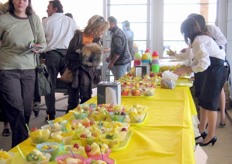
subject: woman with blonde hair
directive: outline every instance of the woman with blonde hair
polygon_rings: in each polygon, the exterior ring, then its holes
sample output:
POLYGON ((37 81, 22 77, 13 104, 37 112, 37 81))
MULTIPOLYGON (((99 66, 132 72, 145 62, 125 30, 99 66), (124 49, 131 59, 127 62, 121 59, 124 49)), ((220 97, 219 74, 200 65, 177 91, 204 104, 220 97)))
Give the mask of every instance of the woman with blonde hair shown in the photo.
MULTIPOLYGON (((94 74, 96 70, 96 66, 89 66, 82 63, 83 54, 82 50, 86 45, 90 45, 93 43, 97 43, 101 49, 101 45, 100 40, 104 33, 108 30, 109 26, 109 24, 103 17, 98 15, 93 15, 88 21, 87 25, 83 31, 77 30, 69 45, 66 56, 67 66, 73 73, 73 79, 72 83, 68 83, 68 96, 69 94, 67 112, 73 109, 79 105, 79 99, 81 99, 81 103, 83 103, 90 99, 92 94, 92 83, 94 74)), ((94 60, 94 57, 92 59, 89 60, 94 60)), ((92 51, 93 55, 94 56, 94 52, 93 53, 92 51)))

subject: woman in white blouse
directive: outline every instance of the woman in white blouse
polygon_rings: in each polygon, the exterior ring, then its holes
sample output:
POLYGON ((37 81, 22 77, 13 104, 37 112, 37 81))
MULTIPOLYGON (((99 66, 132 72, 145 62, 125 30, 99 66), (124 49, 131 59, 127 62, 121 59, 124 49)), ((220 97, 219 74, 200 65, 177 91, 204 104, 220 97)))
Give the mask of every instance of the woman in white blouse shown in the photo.
POLYGON ((175 71, 176 74, 181 75, 188 74, 193 72, 195 73, 199 73, 203 80, 201 82, 201 90, 198 103, 200 107, 200 124, 199 129, 200 133, 204 133, 206 129, 205 129, 208 123, 208 133, 205 137, 203 141, 199 143, 202 146, 206 146, 211 143, 214 145, 217 140, 215 131, 216 129, 217 115, 217 111, 219 103, 219 97, 225 81, 226 80, 223 74, 225 69, 224 65, 225 57, 225 51, 219 48, 214 40, 206 33, 202 32, 200 26, 194 18, 187 18, 181 25, 181 33, 183 34, 186 44, 190 45, 191 51, 192 51, 193 59, 189 66, 183 67, 175 71))
MULTIPOLYGON (((221 31, 217 26, 212 24, 208 25, 207 26, 204 18, 202 15, 194 13, 193 13, 188 16, 189 17, 191 17, 195 19, 198 23, 202 31, 207 33, 212 37, 219 47, 221 49, 225 50, 225 45, 227 44, 227 40, 223 33, 221 31)), ((220 98, 219 105, 221 116, 220 114, 220 119, 219 123, 220 127, 225 127, 226 123, 226 117, 225 113, 226 103, 226 98, 224 89, 223 87, 220 94, 220 98)), ((173 51, 171 49, 167 55, 174 56, 179 59, 188 60, 192 60, 193 54, 192 56, 191 48, 185 48, 187 49, 183 49, 180 53, 176 53, 173 51)), ((194 82, 195 90, 195 97, 197 97, 199 96, 200 88, 200 83, 194 82)), ((228 77, 229 71, 229 70, 225 70, 224 76, 228 77)), ((227 69, 229 69, 229 66, 226 61, 224 64, 225 65, 227 69)), ((199 75, 195 74, 195 78, 198 78, 198 76, 199 75)))

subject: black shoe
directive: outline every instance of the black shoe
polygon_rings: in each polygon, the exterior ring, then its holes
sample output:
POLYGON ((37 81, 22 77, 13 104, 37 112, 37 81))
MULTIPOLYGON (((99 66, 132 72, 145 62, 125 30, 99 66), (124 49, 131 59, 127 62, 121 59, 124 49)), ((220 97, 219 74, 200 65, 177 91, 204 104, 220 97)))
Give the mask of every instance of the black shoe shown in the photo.
POLYGON ((218 125, 222 128, 224 128, 226 125, 227 124, 222 122, 218 125))
POLYGON ((45 118, 45 122, 49 121, 50 120, 54 120, 55 119, 55 115, 47 115, 45 118))
POLYGON ((38 111, 35 109, 33 109, 34 116, 37 117, 39 116, 39 111, 38 111))
POLYGON ((207 135, 207 131, 206 133, 205 131, 201 133, 201 136, 204 140, 207 135))
POLYGON ((199 145, 202 146, 206 146, 210 144, 211 142, 213 147, 214 145, 215 144, 217 140, 216 136, 214 136, 209 142, 205 143, 200 142, 199 145))
POLYGON ((36 107, 40 105, 42 103, 38 101, 36 102, 34 102, 34 107, 36 107))
POLYGON ((10 131, 9 128, 4 128, 2 134, 2 136, 6 137, 10 135, 10 131))
POLYGON ((203 136, 199 135, 201 136, 195 137, 195 140, 197 140, 201 138, 203 136))

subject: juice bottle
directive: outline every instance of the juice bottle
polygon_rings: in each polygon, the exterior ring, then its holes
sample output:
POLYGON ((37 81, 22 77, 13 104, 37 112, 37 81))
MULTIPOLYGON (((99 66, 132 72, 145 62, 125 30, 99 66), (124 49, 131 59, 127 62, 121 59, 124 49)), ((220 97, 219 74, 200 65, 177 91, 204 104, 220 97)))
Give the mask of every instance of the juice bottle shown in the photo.
POLYGON ((152 69, 152 72, 157 73, 158 73, 160 68, 159 63, 159 59, 158 61, 159 56, 157 51, 154 51, 152 55, 152 67, 151 65, 152 69))
POLYGON ((141 55, 138 53, 136 53, 134 57, 134 66, 140 65, 141 63, 141 55))

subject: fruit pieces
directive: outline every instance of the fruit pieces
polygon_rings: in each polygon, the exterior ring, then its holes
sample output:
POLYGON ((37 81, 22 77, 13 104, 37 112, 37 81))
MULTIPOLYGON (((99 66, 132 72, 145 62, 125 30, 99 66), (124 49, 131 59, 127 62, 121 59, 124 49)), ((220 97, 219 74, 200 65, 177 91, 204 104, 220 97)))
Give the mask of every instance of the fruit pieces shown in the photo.
POLYGON ((83 157, 78 154, 74 154, 75 158, 74 158, 72 154, 63 154, 65 155, 58 156, 56 159, 57 163, 60 164, 84 164, 85 162, 85 161, 84 157, 83 157))
POLYGON ((124 88, 126 89, 122 89, 121 94, 123 96, 128 96, 130 91, 128 88, 124 88))
POLYGON ((145 107, 146 106, 138 105, 133 105, 132 107, 126 108, 126 112, 128 115, 130 119, 130 122, 133 123, 139 123, 143 121, 146 114, 145 107))
POLYGON ((31 162, 40 162, 45 161, 43 162, 47 161, 48 162, 51 156, 49 153, 46 153, 44 156, 43 153, 36 149, 33 149, 32 152, 29 153, 26 157, 26 161, 31 162))
POLYGON ((77 143, 76 143, 72 145, 65 145, 64 148, 65 153, 70 153, 70 148, 71 150, 74 154, 80 154, 82 156, 86 156, 85 150, 83 146, 81 146, 77 143))
POLYGON ((1 150, 0 151, 0 159, 4 159, 5 160, 11 158, 10 154, 8 152, 1 150))
POLYGON ((140 96, 141 94, 140 90, 138 89, 133 89, 131 92, 132 95, 135 96, 140 96))
POLYGON ((38 130, 37 127, 33 127, 33 129, 32 127, 30 131, 32 132, 38 130))
POLYGON ((121 137, 117 134, 110 133, 106 134, 102 134, 100 137, 100 140, 104 143, 108 145, 110 149, 111 148, 118 147, 121 141, 121 137))
POLYGON ((50 153, 51 155, 50 161, 54 160, 59 152, 60 150, 60 144, 55 142, 45 142, 41 144, 38 144, 37 143, 36 148, 43 153, 50 153))
POLYGON ((79 144, 76 143, 72 146, 77 149, 79 148, 79 144))
POLYGON ((81 140, 82 145, 88 145, 94 143, 92 142, 97 142, 98 140, 98 138, 93 136, 88 136, 88 137, 84 134, 83 133, 80 137, 80 142, 81 140))
POLYGON ((91 152, 91 146, 87 145, 85 147, 85 152, 87 153, 91 152))
POLYGON ((86 160, 86 164, 115 164, 115 161, 114 160, 110 158, 106 158, 102 159, 103 158, 97 159, 92 159, 90 158, 86 160))
POLYGON ((47 141, 49 137, 51 132, 50 131, 49 129, 39 129, 37 130, 29 133, 29 134, 32 141, 32 143, 37 144, 44 142, 45 142, 47 141))
POLYGON ((88 157, 90 157, 94 159, 101 159, 103 157, 105 158, 109 156, 110 152, 111 152, 108 146, 109 145, 104 144, 106 143, 100 144, 96 144, 98 143, 94 142, 90 145, 86 145, 85 148, 86 153, 88 157))
POLYGON ((114 121, 124 122, 124 120, 126 116, 127 115, 123 112, 118 112, 120 113, 114 112, 110 112, 110 116, 113 122, 114 121))
POLYGON ((12 158, 13 158, 15 154, 10 152, 9 154, 7 151, 2 151, 4 150, 0 149, 0 164, 8 164, 12 163, 12 158))
POLYGON ((61 133, 62 138, 62 142, 67 145, 68 144, 70 144, 73 138, 75 132, 73 131, 69 131, 67 132, 61 133))

